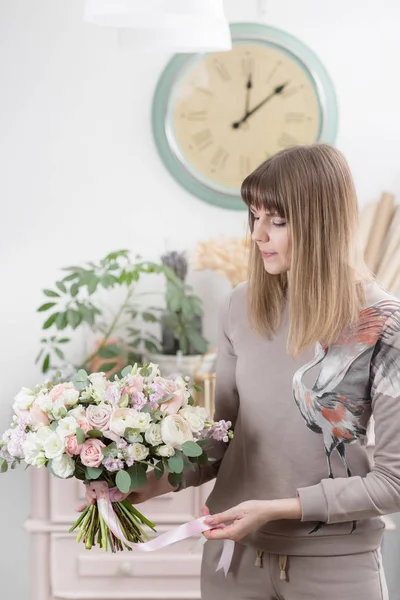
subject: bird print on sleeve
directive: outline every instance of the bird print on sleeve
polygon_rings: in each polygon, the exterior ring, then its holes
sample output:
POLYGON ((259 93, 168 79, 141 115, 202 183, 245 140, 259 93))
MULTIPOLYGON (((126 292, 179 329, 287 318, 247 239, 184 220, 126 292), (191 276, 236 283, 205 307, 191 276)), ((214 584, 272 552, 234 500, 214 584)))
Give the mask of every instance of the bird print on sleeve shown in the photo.
MULTIPOLYGON (((333 478, 331 455, 336 450, 344 464, 347 476, 351 477, 351 470, 346 459, 346 445, 366 435, 366 430, 371 413, 371 392, 396 397, 400 396, 400 350, 398 342, 400 329, 400 302, 393 299, 387 299, 363 309, 356 324, 345 329, 336 342, 327 347, 317 343, 314 359, 299 369, 295 374, 293 380, 294 399, 308 427, 314 432, 322 435, 323 442, 328 465, 328 477, 333 478), (305 374, 318 365, 320 369, 316 383, 309 389, 303 380, 305 374), (379 361, 371 360, 379 352, 379 361), (397 348, 395 342, 397 336, 397 348)), ((318 530, 322 524, 318 524, 313 532, 318 530)))

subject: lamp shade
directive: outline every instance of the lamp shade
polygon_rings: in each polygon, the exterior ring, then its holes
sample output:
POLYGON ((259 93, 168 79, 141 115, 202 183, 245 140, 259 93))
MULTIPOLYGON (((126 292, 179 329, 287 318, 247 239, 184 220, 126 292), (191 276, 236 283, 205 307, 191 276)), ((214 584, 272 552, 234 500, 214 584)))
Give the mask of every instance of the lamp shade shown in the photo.
POLYGON ((120 28, 121 38, 127 45, 146 46, 156 46, 160 48, 167 48, 177 52, 221 51, 230 50, 232 46, 230 30, 224 14, 223 5, 223 0, 86 0, 84 20, 97 25, 120 28))

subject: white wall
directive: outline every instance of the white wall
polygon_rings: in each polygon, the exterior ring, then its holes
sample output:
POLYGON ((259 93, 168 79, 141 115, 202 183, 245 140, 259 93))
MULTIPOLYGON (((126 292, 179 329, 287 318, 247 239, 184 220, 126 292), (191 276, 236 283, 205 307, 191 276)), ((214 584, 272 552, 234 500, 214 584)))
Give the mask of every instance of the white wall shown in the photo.
MULTIPOLYGON (((0 337, 0 430, 8 424, 11 399, 21 384, 33 384, 40 375, 32 363, 37 350, 41 321, 34 311, 41 300, 40 289, 53 283, 61 266, 89 259, 97 259, 110 250, 126 247, 154 259, 166 248, 192 249, 196 241, 223 234, 241 235, 245 221, 244 213, 225 211, 207 205, 182 190, 164 169, 154 147, 149 124, 151 99, 158 77, 169 57, 123 54, 118 48, 112 32, 82 24, 83 0, 0 0, 0 248, 1 252, 0 337)), ((398 32, 400 23, 400 4, 395 0, 371 1, 269 0, 266 17, 269 23, 287 30, 304 40, 322 59, 336 84, 340 105, 340 128, 337 144, 345 153, 353 169, 361 204, 376 198, 384 188, 400 194, 400 166, 398 146, 400 138, 400 101, 398 32)), ((22 471, 1 477, 0 516, 2 539, 0 554, 0 582, 17 600, 28 599, 28 560, 27 537, 21 526, 29 511, 28 476, 22 471)), ((216 321, 214 307, 229 286, 215 276, 200 274, 191 278, 204 298, 207 312, 206 333, 214 342, 216 321), (204 296, 210 280, 216 285, 211 296, 204 296)), ((256 19, 256 0, 226 0, 226 12, 231 21, 256 19)))

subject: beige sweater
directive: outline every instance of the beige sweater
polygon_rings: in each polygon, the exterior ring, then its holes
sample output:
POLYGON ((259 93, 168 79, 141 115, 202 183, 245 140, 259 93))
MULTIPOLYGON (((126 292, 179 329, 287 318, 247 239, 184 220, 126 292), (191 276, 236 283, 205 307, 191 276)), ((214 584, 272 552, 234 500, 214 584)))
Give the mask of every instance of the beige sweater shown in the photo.
POLYGON ((302 509, 302 521, 277 521, 268 523, 242 541, 270 553, 301 555, 329 555, 361 552, 375 549, 381 542, 384 526, 380 515, 400 511, 400 302, 374 283, 366 285, 367 305, 355 330, 345 331, 337 343, 327 349, 318 345, 295 361, 286 352, 288 326, 287 313, 277 334, 271 342, 253 332, 248 322, 246 304, 246 284, 236 287, 221 310, 217 370, 215 419, 232 420, 235 435, 229 446, 215 441, 210 451, 217 460, 192 472, 185 473, 187 485, 198 485, 217 477, 215 485, 207 503, 212 513, 223 511, 245 500, 300 497, 302 509), (366 452, 366 427, 373 412, 375 423, 376 447, 372 468, 366 452), (324 523, 316 533, 310 533, 319 521, 324 523))

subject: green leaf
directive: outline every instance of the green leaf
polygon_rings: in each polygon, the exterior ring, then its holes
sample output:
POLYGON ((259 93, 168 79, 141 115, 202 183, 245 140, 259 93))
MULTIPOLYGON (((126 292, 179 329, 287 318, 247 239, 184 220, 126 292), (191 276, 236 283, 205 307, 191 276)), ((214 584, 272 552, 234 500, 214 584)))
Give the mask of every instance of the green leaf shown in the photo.
POLYGON ((8 468, 8 464, 6 460, 4 458, 0 458, 0 473, 4 473, 7 472, 8 468))
POLYGON ((78 444, 83 444, 85 440, 85 434, 83 430, 79 427, 77 427, 76 430, 76 437, 78 444))
POLYGON ((82 390, 89 384, 88 376, 85 370, 84 369, 80 369, 74 376, 72 380, 72 381, 74 385, 77 389, 82 390))
POLYGON ((49 368, 50 364, 50 356, 51 355, 47 354, 44 359, 42 366, 42 373, 46 373, 49 368))
POLYGON ((123 470, 119 470, 116 476, 116 484, 119 490, 123 493, 127 493, 130 491, 131 487, 131 477, 129 473, 123 470))
POLYGON ((200 353, 203 354, 207 351, 208 347, 208 345, 206 341, 203 337, 198 331, 194 330, 190 330, 186 332, 189 339, 195 350, 200 353))
POLYGON ((105 274, 100 278, 100 282, 103 287, 106 288, 112 287, 117 281, 117 278, 110 274, 105 274))
POLYGON ((182 473, 171 473, 173 472, 169 473, 168 478, 169 483, 174 487, 178 487, 181 482, 182 478, 182 473))
POLYGON ((44 312, 57 305, 55 304, 57 303, 51 302, 41 305, 37 310, 37 312, 44 312))
POLYGON ((156 353, 159 351, 159 347, 153 342, 149 340, 145 340, 145 346, 148 351, 152 353, 156 353))
POLYGON ((95 319, 93 311, 84 304, 80 302, 77 302, 78 309, 81 314, 84 321, 86 321, 91 327, 94 323, 95 319))
POLYGON ((129 427, 127 427, 124 432, 123 436, 128 442, 132 443, 144 440, 140 434, 140 429, 136 429, 129 427), (141 440, 138 440, 140 436, 141 440))
POLYGON ((124 377, 131 374, 133 366, 129 365, 122 370, 121 375, 123 377, 124 377))
POLYGON ((145 413, 151 413, 152 408, 151 407, 149 404, 145 404, 140 411, 140 412, 145 413))
POLYGON ((198 457, 197 462, 201 465, 207 465, 209 461, 207 454, 203 451, 201 455, 198 457))
POLYGON ((76 297, 79 291, 80 285, 78 282, 76 282, 72 284, 70 288, 70 294, 72 298, 76 297))
POLYGON ((57 339, 57 343, 60 343, 61 344, 69 342, 71 340, 68 338, 62 338, 58 340, 57 339))
POLYGON ((104 469, 104 467, 103 466, 95 468, 93 467, 86 467, 85 471, 86 479, 91 480, 97 479, 102 473, 104 469))
POLYGON ((168 467, 170 472, 175 473, 182 473, 184 466, 184 462, 181 454, 177 452, 174 456, 170 457, 168 461, 168 467))
POLYGON ((67 312, 67 319, 72 328, 75 329, 78 327, 82 320, 82 316, 78 311, 70 309, 68 309, 67 312))
POLYGON ((66 312, 62 312, 58 314, 58 315, 55 322, 56 327, 58 330, 62 330, 65 329, 68 323, 67 318, 67 314, 66 312))
POLYGON ((99 430, 95 429, 92 429, 87 431, 87 436, 91 437, 92 438, 102 438, 103 436, 103 432, 99 430))
POLYGON ((65 294, 67 291, 67 289, 65 285, 62 281, 57 281, 56 284, 57 288, 63 293, 65 294))
POLYGON ((99 281, 97 277, 93 274, 88 281, 87 284, 88 293, 91 295, 96 291, 99 281))
POLYGON ((146 311, 142 313, 142 317, 145 322, 156 323, 158 320, 153 314, 146 311))
POLYGON ((171 393, 164 397, 160 400, 159 399, 158 404, 161 404, 168 401, 174 397, 175 395, 175 393, 171 393))
POLYGON ((117 446, 115 442, 113 442, 107 446, 102 448, 102 453, 104 457, 114 456, 115 455, 117 450, 117 446))
POLYGON ((57 356, 62 360, 64 360, 65 357, 63 352, 58 348, 56 348, 58 347, 54 348, 54 350, 57 356))
POLYGON ((202 448, 196 442, 190 441, 188 441, 183 444, 182 443, 181 449, 184 454, 189 457, 195 457, 200 456, 203 452, 202 448))
POLYGON ((146 475, 146 471, 142 464, 134 463, 128 470, 131 480, 131 484, 130 489, 136 489, 142 487, 146 483, 147 479, 146 475))
POLYGON ((114 344, 110 344, 99 349, 100 350, 96 353, 102 358, 106 358, 104 359, 112 358, 120 356, 124 353, 124 349, 114 344))
POLYGON ((35 364, 37 364, 38 363, 40 359, 43 354, 44 350, 44 348, 42 348, 39 352, 35 360, 35 364))
POLYGON ((48 289, 44 289, 43 292, 46 296, 51 297, 55 297, 59 298, 61 296, 56 292, 48 289))
POLYGON ((44 322, 43 329, 47 329, 49 328, 53 325, 57 318, 59 314, 58 312, 54 313, 44 322))
POLYGON ((163 475, 165 470, 164 467, 164 463, 161 461, 160 461, 155 465, 154 466, 154 474, 156 478, 157 479, 159 480, 163 475))

